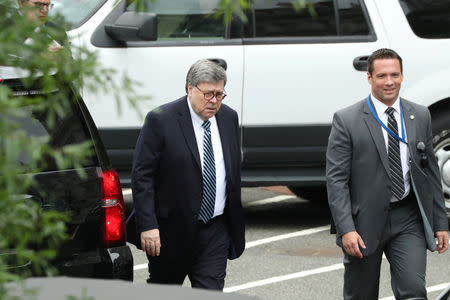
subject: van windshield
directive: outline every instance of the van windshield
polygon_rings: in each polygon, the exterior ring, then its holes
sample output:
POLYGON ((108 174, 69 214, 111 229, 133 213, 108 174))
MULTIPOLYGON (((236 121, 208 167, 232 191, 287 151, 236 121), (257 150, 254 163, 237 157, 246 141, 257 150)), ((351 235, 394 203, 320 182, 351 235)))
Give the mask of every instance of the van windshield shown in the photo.
POLYGON ((66 22, 70 25, 70 29, 74 29, 80 26, 90 18, 107 0, 52 0, 51 2, 53 6, 49 13, 50 16, 60 14, 65 17, 66 22))
MULTIPOLYGON (((146 3, 146 11, 157 14, 158 20, 158 41, 167 40, 171 41, 175 40, 210 39, 216 39, 220 40, 225 38, 226 28, 222 19, 215 16, 215 12, 220 8, 220 0, 157 0, 146 3)), ((127 11, 136 11, 136 3, 134 2, 127 7, 127 11)))

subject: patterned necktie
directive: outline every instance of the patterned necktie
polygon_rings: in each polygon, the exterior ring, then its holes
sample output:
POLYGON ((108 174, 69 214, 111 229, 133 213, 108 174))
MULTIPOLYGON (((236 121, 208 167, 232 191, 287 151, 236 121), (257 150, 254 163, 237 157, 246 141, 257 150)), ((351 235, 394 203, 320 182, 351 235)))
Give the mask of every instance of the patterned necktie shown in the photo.
MULTIPOLYGON (((388 154, 390 170, 390 175, 392 183, 392 194, 399 200, 401 200, 405 191, 404 186, 404 181, 402 168, 400 156, 400 152, 399 141, 392 136, 388 132, 388 154)), ((389 107, 385 110, 388 115, 388 128, 398 136, 398 127, 397 122, 394 115, 395 108, 389 107)))
POLYGON ((201 125, 204 129, 203 154, 203 194, 201 206, 199 215, 201 220, 206 223, 211 219, 214 213, 215 202, 216 192, 216 173, 215 164, 214 153, 211 140, 211 133, 210 128, 211 124, 209 120, 207 120, 201 125))

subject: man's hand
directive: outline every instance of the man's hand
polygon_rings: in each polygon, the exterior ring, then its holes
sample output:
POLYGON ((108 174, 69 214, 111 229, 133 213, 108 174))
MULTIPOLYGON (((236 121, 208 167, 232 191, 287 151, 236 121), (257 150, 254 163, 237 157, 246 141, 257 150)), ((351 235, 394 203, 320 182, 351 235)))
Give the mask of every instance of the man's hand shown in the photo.
POLYGON ((358 257, 362 259, 363 257, 362 252, 361 254, 360 247, 366 249, 364 242, 359 234, 355 231, 351 231, 342 235, 342 240, 343 246, 347 254, 358 257))
POLYGON ((449 236, 447 231, 437 231, 435 234, 435 235, 437 239, 437 249, 438 253, 442 253, 446 251, 448 249, 449 241, 449 236))
POLYGON ((64 47, 60 45, 51 45, 48 47, 48 51, 54 53, 60 50, 64 49, 64 47))
POLYGON ((141 240, 141 249, 151 256, 159 256, 160 254, 160 250, 161 246, 160 239, 159 229, 153 229, 146 231, 142 232, 140 236, 141 240))

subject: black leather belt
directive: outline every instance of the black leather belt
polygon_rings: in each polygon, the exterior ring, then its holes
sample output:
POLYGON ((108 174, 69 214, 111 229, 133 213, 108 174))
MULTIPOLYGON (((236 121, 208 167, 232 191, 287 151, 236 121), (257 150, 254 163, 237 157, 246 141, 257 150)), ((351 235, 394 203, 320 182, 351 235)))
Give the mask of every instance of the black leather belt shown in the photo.
POLYGON ((216 216, 211 219, 206 223, 202 223, 204 222, 202 220, 198 220, 198 226, 208 226, 222 219, 223 218, 223 214, 221 215, 216 216))
POLYGON ((396 208, 402 207, 409 204, 414 203, 415 199, 415 196, 413 192, 411 190, 410 192, 406 197, 401 200, 395 202, 391 202, 389 205, 389 208, 390 210, 396 208))

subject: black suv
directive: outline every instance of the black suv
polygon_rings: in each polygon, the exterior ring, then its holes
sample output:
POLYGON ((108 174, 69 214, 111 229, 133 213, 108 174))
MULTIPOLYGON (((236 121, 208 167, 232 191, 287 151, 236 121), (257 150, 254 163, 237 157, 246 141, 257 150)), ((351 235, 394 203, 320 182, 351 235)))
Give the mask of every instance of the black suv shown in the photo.
MULTIPOLYGON (((55 210, 69 213, 70 217, 67 227, 69 239, 65 241, 59 250, 54 265, 58 268, 60 275, 112 279, 133 280, 133 258, 130 250, 126 243, 126 236, 124 202, 120 182, 117 174, 112 167, 94 123, 82 99, 72 90, 72 109, 62 118, 56 120, 56 126, 48 127, 46 113, 33 111, 25 117, 18 120, 21 127, 31 136, 47 137, 51 145, 56 148, 66 145, 91 141, 94 151, 82 166, 87 178, 81 179, 74 166, 63 170, 58 170, 53 158, 49 157, 45 158, 45 166, 42 172, 34 174, 37 184, 31 188, 24 197, 38 202, 43 210, 55 210)), ((24 88, 21 80, 4 74, 7 68, 0 68, 1 84, 5 84, 17 95, 33 96, 40 91, 24 88)), ((26 165, 29 161, 29 157, 21 155, 18 162, 26 165)))

